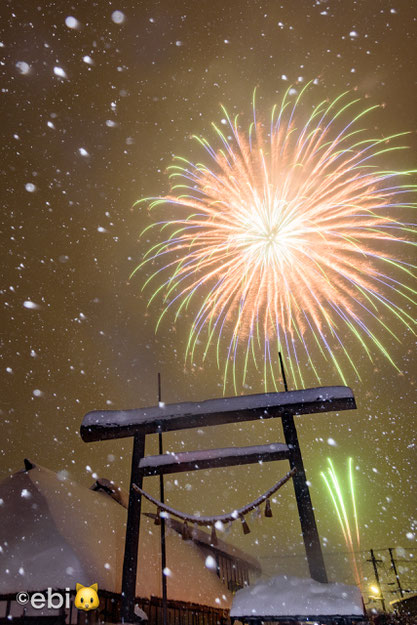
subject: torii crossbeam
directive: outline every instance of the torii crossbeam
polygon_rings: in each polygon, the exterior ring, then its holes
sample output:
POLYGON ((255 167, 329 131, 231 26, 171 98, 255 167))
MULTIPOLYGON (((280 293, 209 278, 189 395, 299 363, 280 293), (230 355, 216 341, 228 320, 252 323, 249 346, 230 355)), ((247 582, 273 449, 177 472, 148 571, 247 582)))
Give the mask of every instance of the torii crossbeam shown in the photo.
POLYGON ((344 386, 332 386, 300 390, 207 400, 202 402, 169 404, 140 409, 93 411, 86 415, 81 426, 81 436, 85 442, 134 436, 122 586, 122 622, 133 622, 141 506, 141 499, 132 487, 132 482, 142 487, 144 476, 285 459, 289 460, 291 468, 296 468, 293 483, 309 569, 312 578, 323 583, 328 582, 321 547, 293 417, 297 415, 356 409, 356 404, 352 390, 344 386), (282 418, 285 442, 241 448, 230 448, 144 457, 146 434, 256 420, 261 420, 270 418, 282 418))

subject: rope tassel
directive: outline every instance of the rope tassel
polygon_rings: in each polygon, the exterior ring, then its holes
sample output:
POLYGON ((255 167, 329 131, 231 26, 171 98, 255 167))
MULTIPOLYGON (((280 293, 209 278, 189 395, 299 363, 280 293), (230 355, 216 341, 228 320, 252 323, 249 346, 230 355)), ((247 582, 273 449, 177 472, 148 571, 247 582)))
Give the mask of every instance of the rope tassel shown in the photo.
POLYGON ((182 527, 182 539, 185 540, 191 540, 192 538, 187 521, 185 521, 182 527))
POLYGON ((254 521, 256 521, 260 519, 262 515, 261 516, 261 511, 258 505, 253 511, 251 517, 254 521))
POLYGON ((250 533, 250 529, 244 517, 242 515, 241 518, 243 532, 245 535, 249 533, 250 533))
POLYGON ((272 513, 270 501, 269 497, 267 500, 266 498, 265 511, 265 517, 269 517, 269 518, 273 516, 272 513))
POLYGON ((218 543, 215 527, 213 524, 211 532, 210 544, 214 546, 216 546, 218 543))

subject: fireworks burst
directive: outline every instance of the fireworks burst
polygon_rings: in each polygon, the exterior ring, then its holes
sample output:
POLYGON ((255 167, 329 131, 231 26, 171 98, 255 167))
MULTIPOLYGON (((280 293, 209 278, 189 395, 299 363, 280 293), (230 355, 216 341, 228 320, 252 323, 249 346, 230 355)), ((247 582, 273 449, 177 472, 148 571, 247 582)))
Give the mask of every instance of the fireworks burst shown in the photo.
POLYGON ((183 312, 193 316, 185 356, 193 361, 198 347, 204 361, 212 348, 216 353, 218 366, 224 368, 224 386, 231 374, 235 390, 246 382, 249 365, 262 369, 265 389, 271 384, 276 389, 278 351, 282 352, 294 383, 304 387, 303 363, 311 369, 320 383, 316 362, 318 355, 332 362, 344 384, 346 362, 360 375, 345 344, 348 336, 360 345, 371 360, 375 347, 395 366, 375 327, 399 340, 384 320, 386 312, 411 331, 414 319, 405 309, 416 292, 401 281, 412 275, 412 266, 402 257, 387 250, 406 244, 413 225, 399 222, 394 216, 399 209, 415 206, 405 199, 417 187, 405 181, 412 171, 378 170, 376 158, 404 147, 391 145, 401 134, 379 139, 367 138, 357 123, 378 106, 356 112, 359 100, 343 94, 334 100, 319 103, 304 124, 300 126, 299 101, 304 90, 291 102, 288 90, 280 106, 274 106, 268 125, 258 120, 253 96, 253 120, 246 133, 223 107, 228 137, 213 123, 220 147, 214 149, 205 138, 195 137, 208 154, 210 164, 194 163, 178 156, 169 170, 173 185, 169 196, 139 200, 164 210, 168 217, 149 226, 160 228, 164 239, 150 249, 132 275, 147 263, 158 267, 145 284, 158 281, 149 302, 160 296, 164 306, 156 327, 171 310, 176 321, 183 312))
POLYGON ((349 457, 348 462, 349 487, 351 503, 351 514, 354 520, 354 531, 351 527, 348 511, 349 508, 344 499, 341 487, 332 462, 329 458, 328 476, 323 471, 321 474, 325 482, 332 500, 348 551, 355 581, 360 588, 363 579, 361 568, 357 561, 355 551, 360 552, 360 539, 358 519, 354 488, 352 467, 353 459, 349 457))

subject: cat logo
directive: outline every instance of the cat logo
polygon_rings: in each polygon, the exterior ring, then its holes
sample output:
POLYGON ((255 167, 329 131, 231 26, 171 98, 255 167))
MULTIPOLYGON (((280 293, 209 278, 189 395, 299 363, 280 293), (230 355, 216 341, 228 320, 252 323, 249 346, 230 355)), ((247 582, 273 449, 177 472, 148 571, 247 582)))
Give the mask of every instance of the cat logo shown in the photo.
POLYGON ((90 586, 84 586, 81 584, 77 583, 76 588, 75 607, 80 610, 89 611, 93 610, 99 607, 99 598, 97 593, 99 584, 95 583, 90 586))

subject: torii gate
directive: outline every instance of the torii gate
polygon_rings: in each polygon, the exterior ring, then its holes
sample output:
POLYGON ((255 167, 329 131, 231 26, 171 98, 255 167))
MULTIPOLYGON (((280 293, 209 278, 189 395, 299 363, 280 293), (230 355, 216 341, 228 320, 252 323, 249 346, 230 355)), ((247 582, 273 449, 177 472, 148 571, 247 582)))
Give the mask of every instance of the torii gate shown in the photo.
POLYGON ((300 390, 215 399, 192 403, 176 403, 139 409, 92 411, 84 417, 81 427, 81 437, 86 442, 134 436, 122 584, 122 622, 133 622, 135 597, 141 506, 141 499, 131 484, 142 486, 144 476, 149 476, 279 460, 288 459, 291 469, 296 468, 293 483, 310 575, 316 581, 327 583, 327 577, 316 523, 294 421, 296 415, 355 409, 356 405, 352 389, 344 386, 332 386, 300 390), (285 442, 254 446, 182 452, 145 457, 145 436, 149 434, 193 428, 219 425, 281 417, 285 442))

